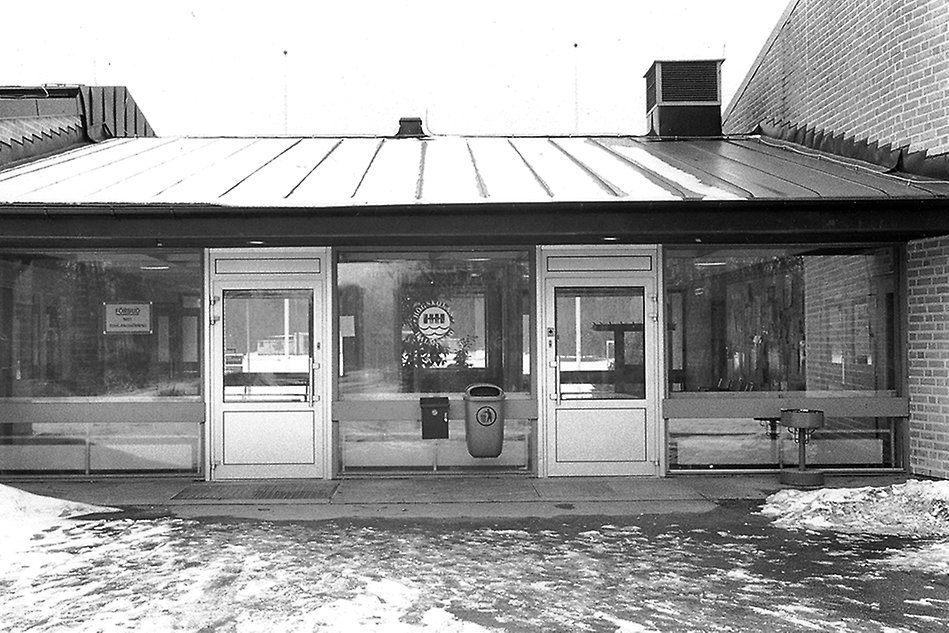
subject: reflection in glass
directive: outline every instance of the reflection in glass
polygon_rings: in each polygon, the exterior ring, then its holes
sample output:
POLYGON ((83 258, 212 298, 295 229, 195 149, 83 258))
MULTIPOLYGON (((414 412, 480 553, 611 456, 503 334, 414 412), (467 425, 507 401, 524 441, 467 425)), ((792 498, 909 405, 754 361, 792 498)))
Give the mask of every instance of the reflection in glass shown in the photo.
POLYGON ((596 399, 621 398, 644 399, 645 392, 644 289, 640 287, 619 288, 557 288, 555 292, 555 312, 559 374, 559 392, 563 399, 591 398, 596 399))
POLYGON ((224 401, 306 401, 309 396, 312 351, 313 291, 308 290, 227 290, 223 292, 224 380, 224 401))
POLYGON ((474 381, 499 384, 507 393, 530 391, 531 289, 530 258, 527 252, 466 251, 434 251, 417 253, 340 253, 338 267, 339 345, 341 353, 339 387, 342 397, 412 393, 439 393, 459 392, 474 381))
MULTIPOLYGON (((711 418, 693 419, 676 418, 668 421, 668 455, 670 468, 676 470, 740 469, 770 469, 796 466, 798 457, 797 446, 788 428, 771 425, 765 420, 734 418, 715 419, 711 418)), ((894 418, 850 417, 826 417, 824 427, 811 434, 807 451, 808 465, 826 469, 883 468, 899 468, 903 467, 900 434, 900 421, 894 418)))
POLYGON ((142 400, 176 397, 198 398, 201 392, 201 333, 202 259, 200 250, 155 249, 115 250, 84 250, 0 251, 0 398, 96 398, 142 400), (138 325, 125 332, 109 323, 108 310, 138 310, 138 325))
POLYGON ((863 249, 763 248, 704 247, 667 251, 665 259, 667 326, 674 329, 667 336, 670 392, 764 392, 805 391, 815 394, 844 395, 849 392, 895 395, 898 383, 896 250, 889 247, 863 249))

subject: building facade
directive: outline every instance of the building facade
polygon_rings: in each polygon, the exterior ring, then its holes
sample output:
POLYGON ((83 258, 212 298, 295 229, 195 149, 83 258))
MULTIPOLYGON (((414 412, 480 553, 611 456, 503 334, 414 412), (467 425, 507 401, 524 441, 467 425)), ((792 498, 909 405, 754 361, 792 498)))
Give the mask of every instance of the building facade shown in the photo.
MULTIPOLYGON (((723 128, 729 133, 761 132, 878 164, 882 168, 918 173, 944 179, 949 177, 949 38, 949 11, 942 0, 902 0, 897 2, 800 0, 792 1, 724 116, 723 128)), ((945 261, 949 255, 944 238, 908 242, 906 272, 908 287, 908 369, 911 416, 909 421, 910 469, 912 473, 949 478, 949 367, 946 362, 949 351, 945 306, 948 300, 945 261)))
POLYGON ((721 136, 719 60, 657 63, 647 75, 652 136, 464 137, 427 135, 418 120, 407 120, 389 137, 161 138, 139 130, 138 117, 111 92, 77 87, 58 96, 86 130, 95 116, 125 133, 99 140, 87 131, 50 152, 27 149, 54 132, 23 133, 46 118, 46 92, 18 89, 0 97, 7 146, 20 145, 0 172, 0 476, 183 474, 210 479, 313 478, 401 474, 483 473, 538 476, 633 475, 774 470, 796 463, 797 449, 778 423, 783 408, 824 410, 827 424, 810 437, 810 463, 838 471, 895 472, 917 463, 922 411, 924 389, 944 388, 927 355, 944 324, 937 286, 948 227, 949 182, 907 172, 893 173, 760 133, 721 136), (504 394, 484 411, 477 385, 504 394), (484 437, 501 439, 500 453, 484 449, 484 437))

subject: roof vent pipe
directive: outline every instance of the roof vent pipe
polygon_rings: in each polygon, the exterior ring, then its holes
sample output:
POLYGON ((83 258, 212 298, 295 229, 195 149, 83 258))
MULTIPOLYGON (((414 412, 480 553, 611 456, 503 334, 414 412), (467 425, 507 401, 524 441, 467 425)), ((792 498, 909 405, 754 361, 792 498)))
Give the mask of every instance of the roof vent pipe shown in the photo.
POLYGON ((722 136, 721 107, 721 67, 723 59, 688 61, 655 61, 645 75, 646 85, 647 130, 650 136, 722 136))
POLYGON ((396 134, 396 138, 417 138, 426 136, 426 135, 423 129, 422 119, 417 117, 411 117, 407 118, 400 118, 399 123, 399 129, 396 134))

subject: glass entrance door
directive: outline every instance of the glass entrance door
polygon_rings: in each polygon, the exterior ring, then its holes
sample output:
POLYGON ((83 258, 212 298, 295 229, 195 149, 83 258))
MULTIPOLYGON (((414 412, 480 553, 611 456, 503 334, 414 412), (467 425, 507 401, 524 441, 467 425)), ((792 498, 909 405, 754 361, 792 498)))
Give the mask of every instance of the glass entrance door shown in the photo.
POLYGON ((547 375, 547 462, 549 475, 653 475, 657 473, 657 429, 655 409, 656 387, 655 375, 656 329, 653 279, 649 278, 613 285, 590 279, 548 280, 546 284, 547 314, 545 356, 547 375))
POLYGON ((299 270, 301 259, 283 259, 275 274, 274 255, 267 259, 224 259, 235 273, 221 273, 217 269, 230 270, 212 261, 210 320, 211 367, 210 400, 210 474, 212 479, 287 478, 327 478, 327 446, 325 401, 323 280, 316 265, 310 265, 311 270, 299 270))

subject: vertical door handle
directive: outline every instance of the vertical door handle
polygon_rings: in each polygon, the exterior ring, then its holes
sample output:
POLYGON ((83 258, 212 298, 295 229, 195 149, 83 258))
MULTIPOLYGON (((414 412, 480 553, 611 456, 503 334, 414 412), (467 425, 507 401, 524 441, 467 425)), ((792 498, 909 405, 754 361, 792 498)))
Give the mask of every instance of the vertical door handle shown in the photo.
POLYGON ((309 380, 310 378, 309 391, 309 403, 311 406, 321 398, 316 394, 317 382, 317 373, 320 367, 320 363, 315 361, 311 357, 310 362, 309 380))
POLYGON ((548 366, 554 370, 553 377, 554 378, 552 391, 549 395, 549 399, 555 401, 559 404, 560 400, 560 359, 558 357, 553 360, 548 362, 548 366))

